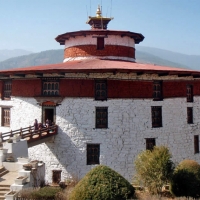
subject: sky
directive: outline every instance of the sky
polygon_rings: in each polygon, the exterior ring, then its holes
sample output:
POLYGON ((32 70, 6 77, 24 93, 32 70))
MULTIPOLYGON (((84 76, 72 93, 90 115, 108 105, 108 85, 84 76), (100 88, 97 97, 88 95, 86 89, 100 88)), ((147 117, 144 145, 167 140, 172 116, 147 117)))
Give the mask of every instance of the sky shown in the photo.
POLYGON ((98 4, 102 5, 103 16, 115 18, 108 24, 108 29, 115 30, 123 30, 140 33, 144 34, 145 40, 138 45, 158 48, 180 53, 191 55, 200 55, 200 0, 0 0, 0 50, 5 49, 22 49, 37 52, 53 49, 63 49, 65 48, 55 41, 55 37, 64 33, 74 31, 87 30, 91 27, 86 23, 88 16, 95 16, 98 4))

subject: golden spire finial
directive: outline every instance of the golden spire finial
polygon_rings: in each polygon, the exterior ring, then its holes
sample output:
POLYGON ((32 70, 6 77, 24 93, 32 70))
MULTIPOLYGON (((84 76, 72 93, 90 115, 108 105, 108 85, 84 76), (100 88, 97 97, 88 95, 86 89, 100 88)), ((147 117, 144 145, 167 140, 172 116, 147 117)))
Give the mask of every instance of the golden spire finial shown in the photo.
POLYGON ((101 11, 100 6, 99 4, 96 12, 96 17, 102 17, 101 14, 102 14, 101 11))

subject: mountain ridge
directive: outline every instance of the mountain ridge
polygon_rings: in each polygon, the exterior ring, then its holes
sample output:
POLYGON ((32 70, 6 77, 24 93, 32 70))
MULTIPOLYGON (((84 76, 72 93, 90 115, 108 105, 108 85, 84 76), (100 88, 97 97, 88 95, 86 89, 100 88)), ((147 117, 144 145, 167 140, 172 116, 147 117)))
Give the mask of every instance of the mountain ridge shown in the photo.
MULTIPOLYGON (((200 55, 192 55, 193 60, 193 65, 191 65, 191 62, 186 62, 182 61, 182 60, 184 56, 187 61, 191 55, 188 55, 160 49, 156 48, 140 46, 137 46, 136 55, 136 62, 151 64, 155 64, 157 65, 174 67, 179 68, 200 69, 200 55), (178 58, 176 59, 173 58, 178 58)), ((48 50, 37 53, 32 53, 28 55, 24 55, 8 59, 0 62, 0 70, 10 69, 15 68, 19 68, 31 66, 36 66, 50 64, 62 63, 64 58, 64 50, 62 49, 54 49, 52 50, 48 50)))

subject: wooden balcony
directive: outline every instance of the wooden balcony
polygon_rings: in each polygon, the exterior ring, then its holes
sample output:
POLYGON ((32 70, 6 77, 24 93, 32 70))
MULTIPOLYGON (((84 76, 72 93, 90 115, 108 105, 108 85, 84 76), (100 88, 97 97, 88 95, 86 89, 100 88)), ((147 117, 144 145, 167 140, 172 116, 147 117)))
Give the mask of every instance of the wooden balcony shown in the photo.
POLYGON ((29 147, 42 143, 47 141, 57 134, 58 133, 58 129, 57 125, 54 125, 47 128, 43 128, 39 130, 34 131, 34 126, 30 126, 25 128, 21 128, 17 130, 11 130, 10 132, 2 133, 0 135, 1 141, 4 142, 8 140, 10 138, 16 136, 14 135, 19 136, 20 134, 21 138, 22 139, 26 139, 29 147))

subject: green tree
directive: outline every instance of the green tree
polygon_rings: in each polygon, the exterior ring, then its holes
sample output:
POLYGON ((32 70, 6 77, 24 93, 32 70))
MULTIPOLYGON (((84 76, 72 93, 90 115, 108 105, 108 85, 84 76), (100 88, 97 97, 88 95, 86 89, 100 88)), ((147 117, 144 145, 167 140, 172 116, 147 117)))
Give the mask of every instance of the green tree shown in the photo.
POLYGON ((183 196, 190 197, 188 196, 196 198, 197 197, 200 195, 200 166, 196 161, 192 160, 183 160, 176 168, 172 177, 170 188, 171 193, 178 197, 183 196))
POLYGON ((107 166, 99 165, 91 170, 91 171, 87 173, 75 187, 70 195, 70 196, 69 200, 122 200, 131 199, 133 196, 135 191, 133 187, 126 179, 116 172, 107 166))
POLYGON ((171 155, 168 148, 164 146, 155 146, 153 150, 152 151, 148 150, 141 152, 137 157, 135 161, 135 167, 136 173, 135 177, 139 184, 144 186, 148 188, 149 192, 152 194, 161 194, 162 188, 164 185, 168 184, 172 176, 174 168, 174 164, 171 159, 171 155))

